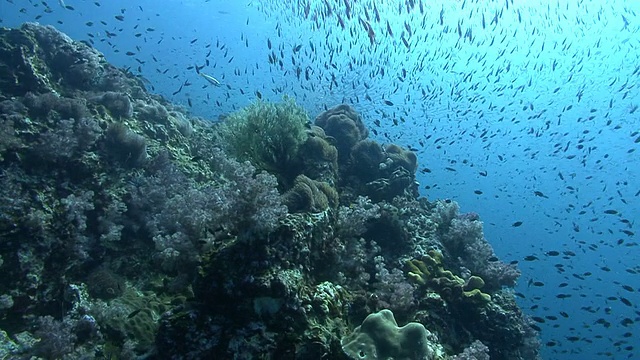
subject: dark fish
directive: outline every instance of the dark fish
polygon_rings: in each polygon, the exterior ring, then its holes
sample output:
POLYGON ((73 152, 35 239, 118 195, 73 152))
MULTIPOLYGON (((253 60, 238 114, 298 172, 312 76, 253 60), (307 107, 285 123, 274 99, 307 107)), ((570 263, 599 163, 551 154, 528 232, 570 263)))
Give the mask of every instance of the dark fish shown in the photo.
POLYGON ((535 196, 546 198, 548 198, 548 196, 547 196, 541 192, 539 191, 534 191, 535 196))
POLYGON ((522 225, 524 223, 521 221, 517 221, 513 223, 512 226, 513 227, 518 227, 522 225))
POLYGON ((142 311, 142 309, 136 309, 127 316, 127 319, 131 319, 132 318, 142 311))
POLYGON ((179 86, 179 89, 172 93, 172 95, 176 95, 182 91, 184 84, 181 84, 180 88, 179 86))

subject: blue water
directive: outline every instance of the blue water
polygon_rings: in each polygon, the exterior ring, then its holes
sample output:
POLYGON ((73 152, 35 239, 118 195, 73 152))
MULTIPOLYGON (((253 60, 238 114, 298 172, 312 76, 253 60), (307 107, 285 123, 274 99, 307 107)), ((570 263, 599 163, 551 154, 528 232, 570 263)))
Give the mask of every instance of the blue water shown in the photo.
POLYGON ((48 0, 48 7, 36 0, 0 0, 1 26, 16 26, 28 20, 53 25, 77 40, 88 40, 106 55, 107 60, 147 79, 149 88, 201 117, 214 119, 247 105, 258 97, 276 102, 285 94, 292 95, 313 117, 323 109, 344 102, 353 104, 380 142, 393 142, 416 149, 420 163, 421 194, 431 199, 448 198, 458 201, 464 211, 479 212, 485 224, 485 234, 503 261, 519 260, 523 275, 517 288, 520 305, 532 316, 542 317, 543 358, 574 359, 637 358, 640 291, 637 224, 640 211, 640 151, 640 89, 640 1, 470 1, 444 0, 419 2, 359 0, 310 0, 309 15, 305 17, 305 1, 215 1, 104 1, 65 0, 66 10, 58 1, 48 0), (218 79, 222 86, 214 87, 195 72, 208 59, 209 65, 200 70, 218 79), (372 44, 365 27, 366 16, 375 36, 372 44), (269 64, 270 53, 283 63, 269 64), (627 317, 634 323, 620 323, 627 317), (376 20, 374 3, 381 21, 376 20), (532 254, 537 260, 525 261, 532 254))

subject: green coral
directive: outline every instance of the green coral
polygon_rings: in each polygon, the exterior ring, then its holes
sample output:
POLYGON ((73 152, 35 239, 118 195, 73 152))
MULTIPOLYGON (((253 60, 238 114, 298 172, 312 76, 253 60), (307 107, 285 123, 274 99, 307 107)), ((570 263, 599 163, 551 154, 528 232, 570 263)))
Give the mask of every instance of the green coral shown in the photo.
POLYGON ((131 288, 127 288, 121 296, 112 300, 108 303, 97 303, 90 312, 95 315, 98 320, 105 324, 107 330, 119 336, 132 342, 138 350, 148 350, 153 346, 161 315, 169 309, 171 304, 176 299, 158 297, 154 292, 141 292, 131 288))
POLYGON ((476 276, 472 276, 466 281, 450 271, 445 269, 442 262, 443 258, 441 253, 435 250, 430 250, 428 254, 419 259, 414 259, 407 261, 406 265, 407 275, 410 279, 422 286, 433 288, 447 299, 453 301, 470 301, 482 304, 487 303, 491 301, 491 295, 481 292, 481 289, 484 285, 484 280, 480 277, 476 276))
POLYGON ((380 359, 393 359, 398 360, 407 359, 434 359, 439 358, 442 352, 439 344, 432 342, 430 332, 421 324, 413 321, 399 328, 393 314, 390 310, 385 309, 375 313, 368 315, 360 326, 356 328, 352 334, 344 337, 341 341, 343 351, 353 359, 369 360, 380 359))
POLYGON ((219 128, 220 137, 228 153, 241 161, 249 161, 256 167, 281 176, 297 167, 296 156, 300 147, 308 137, 306 131, 309 124, 309 119, 304 109, 296 104, 292 98, 284 97, 282 103, 269 103, 262 101, 258 101, 239 111, 230 115, 219 128))

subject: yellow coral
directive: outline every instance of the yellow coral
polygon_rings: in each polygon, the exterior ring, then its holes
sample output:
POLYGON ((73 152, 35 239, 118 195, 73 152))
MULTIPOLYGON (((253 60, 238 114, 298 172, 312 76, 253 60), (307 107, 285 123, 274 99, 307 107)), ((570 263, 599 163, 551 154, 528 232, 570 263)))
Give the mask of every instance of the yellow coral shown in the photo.
POLYGON ((476 301, 482 303, 491 302, 491 295, 484 293, 480 290, 484 285, 484 280, 477 276, 472 276, 466 281, 449 270, 445 269, 442 264, 443 257, 441 253, 435 250, 430 250, 427 255, 423 256, 420 260, 413 259, 406 262, 406 266, 407 276, 416 283, 422 286, 429 286, 434 288, 451 300, 461 299, 462 300, 476 301))

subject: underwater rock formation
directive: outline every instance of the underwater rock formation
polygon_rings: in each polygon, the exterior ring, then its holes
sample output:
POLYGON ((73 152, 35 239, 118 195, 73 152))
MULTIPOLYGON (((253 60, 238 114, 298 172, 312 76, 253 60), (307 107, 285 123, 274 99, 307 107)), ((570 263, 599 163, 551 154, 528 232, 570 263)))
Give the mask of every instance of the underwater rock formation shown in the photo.
MULTIPOLYGON (((4 345, 0 353, 15 358, 34 356, 45 358, 154 358, 195 359, 208 358, 347 359, 342 342, 369 317, 392 311, 400 323, 413 323, 444 359, 458 354, 489 353, 492 359, 537 359, 537 334, 516 304, 511 288, 518 276, 517 269, 495 260, 490 244, 484 239, 480 219, 459 214, 456 203, 418 198, 415 177, 417 160, 414 153, 392 144, 381 145, 370 139, 356 110, 344 104, 318 116, 314 127, 300 111, 290 111, 289 123, 296 132, 271 153, 275 158, 259 155, 236 159, 223 151, 222 127, 188 116, 184 110, 148 93, 140 79, 108 64, 97 51, 50 28, 28 23, 18 29, 0 29, 0 231, 2 238, 0 254, 0 337, 4 345)), ((259 104, 253 111, 260 141, 284 124, 266 128, 261 108, 294 108, 290 105, 259 104)), ((422 336, 404 338, 407 347, 421 348, 422 336)), ((428 358, 432 352, 418 352, 416 358, 428 358)))

